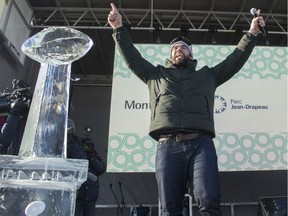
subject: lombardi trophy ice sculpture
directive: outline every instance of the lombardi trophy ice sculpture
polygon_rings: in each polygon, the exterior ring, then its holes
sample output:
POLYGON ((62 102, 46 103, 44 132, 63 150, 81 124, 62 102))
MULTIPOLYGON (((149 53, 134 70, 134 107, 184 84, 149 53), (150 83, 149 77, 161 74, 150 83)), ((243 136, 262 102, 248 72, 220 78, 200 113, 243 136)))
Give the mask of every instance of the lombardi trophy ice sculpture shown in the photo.
POLYGON ((88 161, 79 159, 66 159, 67 137, 68 107, 71 69, 71 63, 80 58, 87 53, 93 44, 91 39, 86 35, 72 28, 60 27, 53 27, 45 29, 28 39, 22 46, 22 51, 28 56, 42 64, 39 73, 20 149, 19 156, 0 155, 0 215, 3 216, 57 216, 74 216, 76 194, 77 188, 87 179, 88 167, 88 161))

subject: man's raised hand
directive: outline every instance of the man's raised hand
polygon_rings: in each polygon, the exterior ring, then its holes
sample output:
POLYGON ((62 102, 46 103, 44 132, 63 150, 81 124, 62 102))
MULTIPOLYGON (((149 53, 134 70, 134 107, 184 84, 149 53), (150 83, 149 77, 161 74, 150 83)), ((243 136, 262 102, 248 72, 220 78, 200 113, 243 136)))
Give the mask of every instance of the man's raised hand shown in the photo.
POLYGON ((108 17, 107 19, 110 26, 114 29, 115 29, 122 26, 122 17, 117 8, 113 3, 109 4, 111 5, 111 10, 109 14, 108 13, 108 17))

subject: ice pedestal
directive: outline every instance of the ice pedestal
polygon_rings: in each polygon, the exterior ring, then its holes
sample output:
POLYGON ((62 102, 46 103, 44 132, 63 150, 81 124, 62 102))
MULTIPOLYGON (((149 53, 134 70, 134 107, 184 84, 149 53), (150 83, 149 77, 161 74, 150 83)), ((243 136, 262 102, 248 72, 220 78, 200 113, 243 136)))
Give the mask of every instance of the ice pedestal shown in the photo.
POLYGON ((87 179, 88 167, 88 161, 77 159, 66 159, 67 137, 68 106, 70 82, 71 63, 86 54, 92 45, 91 39, 86 35, 74 29, 62 27, 45 29, 27 40, 22 47, 24 53, 42 64, 39 73, 20 149, 19 156, 0 155, 0 216, 38 216, 54 216, 58 215, 63 216, 74 216, 76 194, 77 188, 87 179))
POLYGON ((86 160, 69 159, 61 158, 29 157, 2 155, 0 158, 1 170, 0 175, 0 216, 34 216, 39 215, 52 216, 57 215, 66 216, 70 216, 74 215, 75 201, 76 197, 77 185, 79 185, 85 181, 87 177, 87 166, 88 164, 86 160), (41 201, 46 205, 42 212, 38 212, 39 214, 31 214, 31 208, 38 207, 37 201, 41 201))

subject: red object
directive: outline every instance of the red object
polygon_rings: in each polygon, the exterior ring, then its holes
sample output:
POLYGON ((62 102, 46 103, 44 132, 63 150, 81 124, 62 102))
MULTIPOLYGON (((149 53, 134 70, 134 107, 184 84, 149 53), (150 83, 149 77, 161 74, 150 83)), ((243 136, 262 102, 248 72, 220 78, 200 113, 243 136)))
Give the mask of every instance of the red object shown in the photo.
POLYGON ((6 117, 2 116, 0 116, 0 127, 2 127, 6 121, 6 117))

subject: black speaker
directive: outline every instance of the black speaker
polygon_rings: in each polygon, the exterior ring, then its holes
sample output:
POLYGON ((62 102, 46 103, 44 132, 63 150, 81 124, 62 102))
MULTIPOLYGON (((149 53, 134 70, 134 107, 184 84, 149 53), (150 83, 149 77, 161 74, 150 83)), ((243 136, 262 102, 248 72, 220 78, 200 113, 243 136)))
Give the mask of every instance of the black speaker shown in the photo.
POLYGON ((259 201, 258 216, 287 216, 287 197, 262 197, 258 199, 260 200, 259 201))

